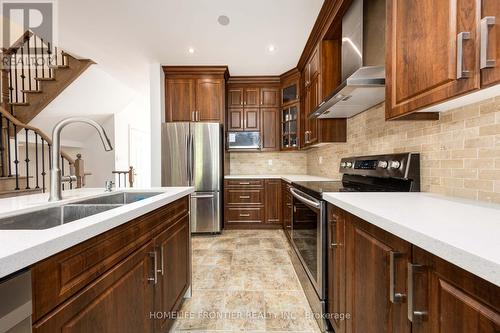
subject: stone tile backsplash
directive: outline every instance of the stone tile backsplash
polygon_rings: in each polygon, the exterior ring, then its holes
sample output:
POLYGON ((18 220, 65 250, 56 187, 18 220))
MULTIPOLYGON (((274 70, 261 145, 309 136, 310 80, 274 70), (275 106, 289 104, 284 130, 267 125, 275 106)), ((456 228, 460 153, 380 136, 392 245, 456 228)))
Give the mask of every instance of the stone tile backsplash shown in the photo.
POLYGON ((479 103, 441 113, 441 119, 437 121, 385 121, 383 105, 360 114, 348 120, 348 142, 343 144, 333 144, 309 150, 307 154, 307 173, 313 175, 319 175, 339 179, 338 166, 341 158, 348 156, 378 154, 398 152, 419 152, 421 156, 422 191, 472 199, 500 203, 500 96, 479 103), (320 155, 323 161, 319 164, 320 155))
POLYGON ((306 152, 273 152, 251 153, 230 153, 230 174, 307 174, 307 162, 308 160, 306 152), (270 159, 272 164, 269 164, 270 159))
POLYGON ((417 152, 421 154, 422 191, 442 194, 470 199, 500 203, 500 96, 482 102, 442 113, 439 121, 385 121, 384 104, 348 119, 348 143, 331 144, 321 147, 299 152, 239 153, 231 153, 231 174, 308 174, 339 179, 338 166, 342 157, 400 152, 417 152), (268 165, 268 160, 273 160, 272 165, 268 165), (322 164, 318 163, 321 156, 322 164))

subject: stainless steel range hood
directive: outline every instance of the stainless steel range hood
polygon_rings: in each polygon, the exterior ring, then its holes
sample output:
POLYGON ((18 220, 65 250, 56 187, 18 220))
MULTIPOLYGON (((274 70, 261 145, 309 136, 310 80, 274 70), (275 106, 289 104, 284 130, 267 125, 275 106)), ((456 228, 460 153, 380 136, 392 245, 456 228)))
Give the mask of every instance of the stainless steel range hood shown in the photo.
POLYGON ((385 15, 385 0, 354 0, 342 20, 342 83, 308 116, 312 118, 348 118, 366 110, 384 101, 385 97, 385 15))

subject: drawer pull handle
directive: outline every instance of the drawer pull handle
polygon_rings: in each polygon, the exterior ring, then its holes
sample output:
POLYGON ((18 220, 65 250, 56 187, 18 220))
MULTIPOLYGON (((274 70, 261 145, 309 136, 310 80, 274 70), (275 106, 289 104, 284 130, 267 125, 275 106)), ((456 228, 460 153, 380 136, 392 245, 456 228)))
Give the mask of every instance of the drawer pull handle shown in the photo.
POLYGON ((245 214, 241 213, 238 215, 241 217, 250 217, 250 214, 246 213, 245 214))
POLYGON ((250 199, 250 196, 239 196, 240 199, 250 199))
POLYGON ((239 185, 250 185, 250 182, 240 182, 239 185))
POLYGON ((396 271, 395 262, 397 258, 401 257, 401 253, 392 251, 390 253, 390 286, 389 284, 390 292, 390 301, 395 304, 404 302, 406 295, 403 293, 399 293, 395 291, 396 287, 395 285, 397 280, 396 275, 396 271))
POLYGON ((415 300, 414 297, 414 274, 421 274, 425 272, 424 267, 425 266, 408 263, 407 286, 408 284, 408 319, 413 323, 421 322, 422 321, 426 321, 428 317, 428 311, 423 311, 415 310, 414 305, 415 300))

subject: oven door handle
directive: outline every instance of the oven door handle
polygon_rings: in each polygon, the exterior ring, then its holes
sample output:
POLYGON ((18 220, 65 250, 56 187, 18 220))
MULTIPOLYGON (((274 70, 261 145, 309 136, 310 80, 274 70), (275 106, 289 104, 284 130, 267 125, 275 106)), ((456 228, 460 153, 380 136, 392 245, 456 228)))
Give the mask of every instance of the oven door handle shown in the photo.
POLYGON ((293 196, 297 199, 313 207, 318 209, 321 207, 321 203, 318 201, 313 199, 309 199, 303 196, 304 195, 306 195, 300 191, 299 191, 294 188, 290 188, 290 191, 293 196))

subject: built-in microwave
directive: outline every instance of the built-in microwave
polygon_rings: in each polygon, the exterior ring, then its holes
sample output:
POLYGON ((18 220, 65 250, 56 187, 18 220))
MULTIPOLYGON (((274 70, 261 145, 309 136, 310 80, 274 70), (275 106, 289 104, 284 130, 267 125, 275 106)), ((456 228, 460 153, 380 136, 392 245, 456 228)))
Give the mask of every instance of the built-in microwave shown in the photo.
POLYGON ((227 145, 228 149, 260 149, 260 145, 261 141, 260 136, 260 132, 227 132, 227 145))

